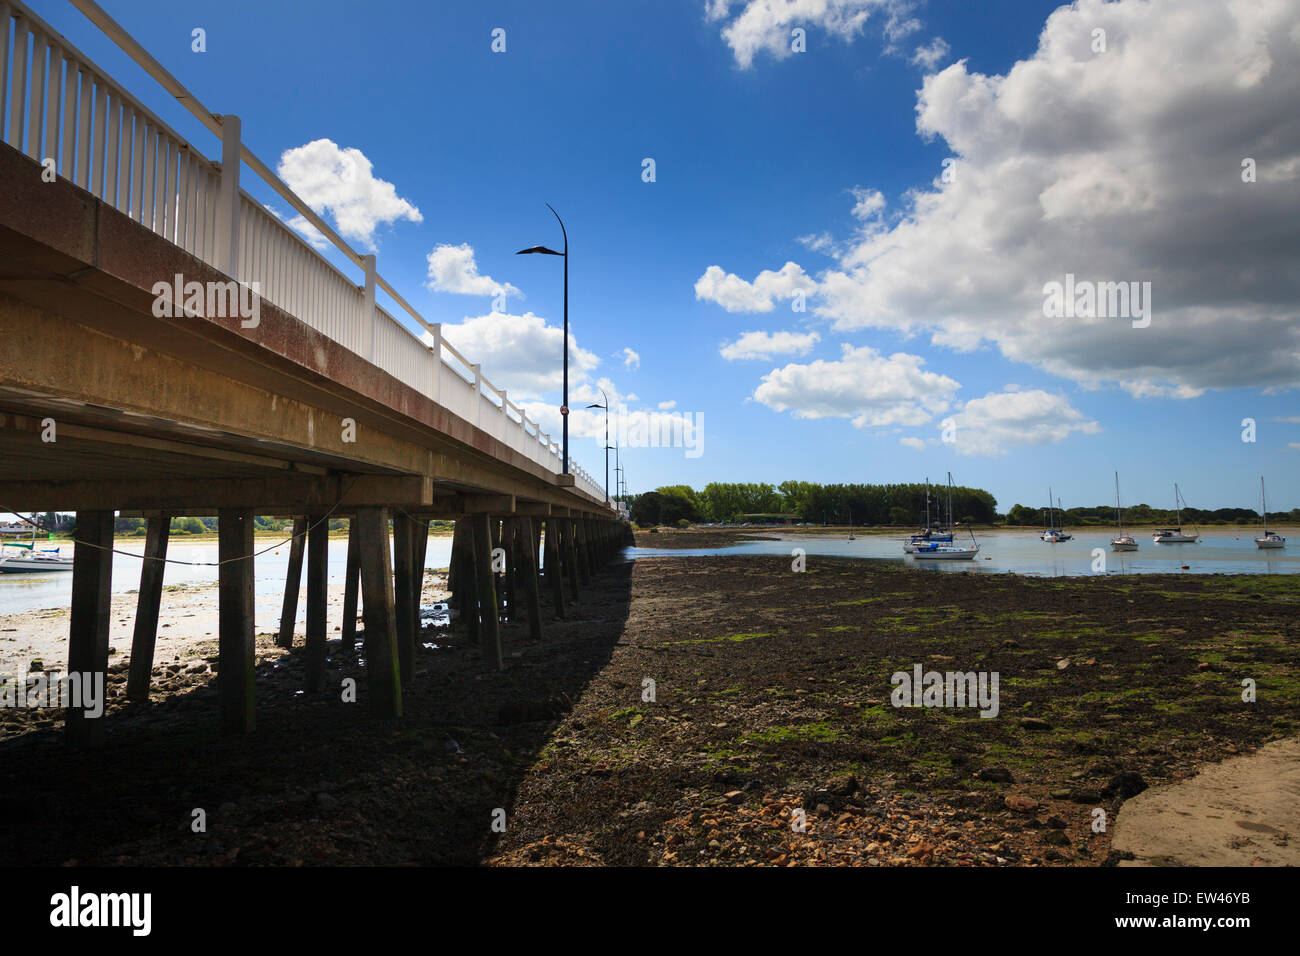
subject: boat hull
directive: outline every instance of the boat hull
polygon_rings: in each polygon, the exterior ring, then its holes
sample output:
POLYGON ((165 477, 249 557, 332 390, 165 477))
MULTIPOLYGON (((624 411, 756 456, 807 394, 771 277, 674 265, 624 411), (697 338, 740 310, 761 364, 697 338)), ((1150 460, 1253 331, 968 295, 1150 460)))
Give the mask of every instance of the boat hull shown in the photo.
POLYGON ((1111 543, 1112 550, 1118 552, 1128 552, 1137 551, 1139 548, 1138 542, 1134 541, 1113 540, 1111 543))
POLYGON ((967 549, 937 550, 919 550, 913 553, 914 560, 971 560, 979 553, 979 547, 967 549))
POLYGON ((18 558, 0 559, 0 573, 31 573, 73 571, 73 561, 69 559, 45 560, 18 558))
POLYGON ((1285 538, 1254 539, 1257 549, 1263 550, 1280 549, 1285 547, 1285 538))

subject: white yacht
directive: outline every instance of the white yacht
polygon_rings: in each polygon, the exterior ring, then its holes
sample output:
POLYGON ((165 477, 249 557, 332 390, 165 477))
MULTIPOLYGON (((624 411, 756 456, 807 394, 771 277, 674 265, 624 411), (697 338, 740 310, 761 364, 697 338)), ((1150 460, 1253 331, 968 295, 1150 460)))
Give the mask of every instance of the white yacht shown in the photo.
POLYGON ((1264 480, 1261 475, 1261 497, 1263 521, 1262 533, 1261 537, 1255 539, 1256 549, 1280 549, 1285 547, 1286 538, 1275 533, 1267 530, 1267 507, 1266 502, 1264 480))

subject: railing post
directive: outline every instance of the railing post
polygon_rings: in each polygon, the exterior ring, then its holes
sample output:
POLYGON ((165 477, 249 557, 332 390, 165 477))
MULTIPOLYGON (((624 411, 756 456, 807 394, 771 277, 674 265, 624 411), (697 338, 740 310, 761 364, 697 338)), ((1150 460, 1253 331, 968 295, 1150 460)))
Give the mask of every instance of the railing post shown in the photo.
POLYGON ((216 266, 227 275, 238 280, 239 258, 239 237, 241 141, 241 121, 237 115, 226 114, 221 117, 222 131, 222 160, 216 216, 216 266))
POLYGON ((481 371, 481 364, 470 365, 475 377, 474 386, 475 401, 474 418, 473 424, 477 427, 479 427, 481 416, 482 394, 482 385, 483 379, 481 371))
POLYGON ((362 314, 369 327, 369 345, 368 358, 371 363, 375 363, 377 345, 376 340, 377 328, 375 304, 376 274, 376 257, 372 254, 363 256, 363 260, 365 272, 362 314))
POLYGON ((430 396, 437 403, 441 405, 440 388, 442 373, 441 349, 442 343, 440 322, 429 326, 429 332, 432 342, 429 348, 431 359, 431 371, 430 396))

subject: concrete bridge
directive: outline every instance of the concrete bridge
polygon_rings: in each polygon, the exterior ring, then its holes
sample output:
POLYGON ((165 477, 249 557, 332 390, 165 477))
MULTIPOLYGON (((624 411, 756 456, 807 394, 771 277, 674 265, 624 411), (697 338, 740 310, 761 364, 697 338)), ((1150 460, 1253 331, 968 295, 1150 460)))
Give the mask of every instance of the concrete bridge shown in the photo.
MULTIPOLYGON (((455 596, 489 663, 501 667, 497 587, 508 580, 536 638, 541 636, 540 588, 560 615, 589 575, 623 545, 627 531, 597 483, 579 468, 563 474, 559 447, 381 277, 374 256, 355 251, 242 143, 238 116, 212 114, 92 1, 72 1, 215 135, 214 158, 208 158, 21 3, 1 0, 0 57, 0 510, 78 512, 68 671, 106 670, 114 511, 149 516, 127 693, 147 700, 170 515, 219 515, 219 693, 223 726, 236 733, 254 729, 253 515, 293 515, 296 519, 281 641, 292 640, 304 549, 307 554, 307 690, 321 690, 325 664, 326 536, 330 516, 351 518, 343 642, 350 648, 360 590, 371 706, 382 716, 400 716, 402 687, 410 681, 428 521, 456 518, 451 580, 455 596), (239 185, 245 170, 260 178, 337 248, 357 275, 339 270, 239 185), (507 557, 507 574, 494 573, 491 554, 498 547, 507 557), (395 305, 396 317, 375 300, 381 289, 395 305)), ((95 746, 103 735, 99 724, 70 709, 67 728, 74 743, 95 746)))

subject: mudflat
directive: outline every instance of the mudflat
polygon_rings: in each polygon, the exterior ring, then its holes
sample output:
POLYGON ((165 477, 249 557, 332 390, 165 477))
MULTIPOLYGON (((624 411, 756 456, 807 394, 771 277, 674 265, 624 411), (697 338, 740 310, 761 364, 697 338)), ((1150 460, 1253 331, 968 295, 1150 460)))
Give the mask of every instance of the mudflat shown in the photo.
POLYGON ((787 557, 661 557, 611 565, 594 580, 563 622, 544 609, 546 638, 533 642, 520 622, 503 626, 506 670, 488 672, 461 624, 424 630, 401 721, 378 721, 366 713, 364 660, 333 642, 325 694, 303 695, 300 650, 284 652, 259 635, 258 731, 245 739, 221 737, 211 667, 166 674, 167 689, 147 708, 110 698, 105 752, 90 758, 64 750, 58 715, 18 711, 0 748, 0 843, 5 863, 321 864, 964 865, 1099 865, 1124 856, 1110 839, 1136 795, 1300 731, 1300 581, 1288 576, 1121 576, 1051 579, 921 571, 887 563, 815 557, 798 573, 787 557), (922 672, 998 674, 997 717, 963 706, 894 707, 895 676, 922 672), (348 676, 358 680, 358 703, 344 703, 337 689, 348 676), (191 827, 195 807, 208 813, 204 833, 191 827), (1242 700, 1245 679, 1254 681, 1255 700, 1242 700))

